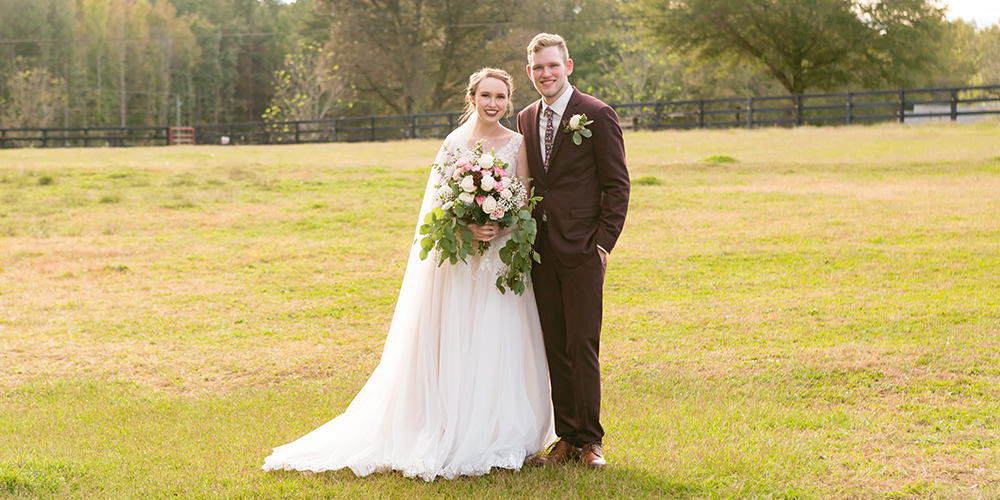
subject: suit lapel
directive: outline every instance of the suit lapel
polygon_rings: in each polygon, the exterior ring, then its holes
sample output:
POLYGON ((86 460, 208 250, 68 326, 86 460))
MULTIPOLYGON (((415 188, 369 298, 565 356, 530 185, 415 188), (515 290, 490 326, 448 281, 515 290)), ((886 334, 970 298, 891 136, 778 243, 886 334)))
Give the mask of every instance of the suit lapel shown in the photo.
POLYGON ((564 138, 567 135, 564 131, 564 127, 563 122, 568 122, 569 118, 575 114, 577 106, 581 100, 580 93, 573 87, 572 94, 565 110, 561 117, 559 122, 554 124, 556 129, 550 161, 549 168, 552 169, 557 165, 556 159, 558 156, 558 152, 564 138))
POLYGON ((540 113, 542 102, 540 99, 530 108, 530 117, 531 129, 525 132, 525 140, 530 142, 531 147, 529 153, 529 159, 528 163, 533 177, 542 181, 543 186, 545 181, 544 163, 542 159, 542 146, 539 141, 538 133, 539 127, 540 113))

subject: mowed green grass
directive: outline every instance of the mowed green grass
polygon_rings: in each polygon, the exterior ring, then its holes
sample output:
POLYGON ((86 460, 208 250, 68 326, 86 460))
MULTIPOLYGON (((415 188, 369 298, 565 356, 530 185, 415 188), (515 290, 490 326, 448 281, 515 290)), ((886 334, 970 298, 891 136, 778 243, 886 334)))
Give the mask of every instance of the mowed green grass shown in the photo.
POLYGON ((613 468, 598 473, 577 467, 496 471, 488 476, 427 483, 390 473, 357 478, 347 471, 326 474, 264 473, 258 468, 272 447, 291 441, 340 413, 376 366, 401 279, 428 167, 439 141, 263 147, 203 147, 0 151, 0 498, 675 498, 679 499, 1000 498, 1000 125, 993 121, 973 126, 867 127, 631 133, 625 137, 633 186, 628 223, 609 263, 602 351, 606 451, 613 468))

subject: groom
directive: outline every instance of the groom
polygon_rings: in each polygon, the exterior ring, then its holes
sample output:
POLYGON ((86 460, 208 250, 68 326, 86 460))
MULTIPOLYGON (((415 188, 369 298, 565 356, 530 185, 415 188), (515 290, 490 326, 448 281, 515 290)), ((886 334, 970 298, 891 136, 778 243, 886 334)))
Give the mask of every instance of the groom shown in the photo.
POLYGON ((524 136, 534 191, 544 197, 532 214, 540 224, 535 244, 542 262, 533 266, 532 280, 541 322, 550 376, 556 433, 560 438, 546 456, 534 459, 540 465, 558 464, 579 458, 590 468, 602 468, 607 466, 601 446, 604 431, 599 421, 601 384, 598 358, 602 317, 602 292, 608 254, 612 251, 625 223, 630 185, 626 165, 622 132, 615 111, 604 103, 575 89, 567 81, 574 68, 564 40, 558 35, 543 33, 536 36, 527 47, 527 73, 542 98, 520 112, 517 118, 518 131, 524 136), (594 122, 586 126, 578 114, 594 122))

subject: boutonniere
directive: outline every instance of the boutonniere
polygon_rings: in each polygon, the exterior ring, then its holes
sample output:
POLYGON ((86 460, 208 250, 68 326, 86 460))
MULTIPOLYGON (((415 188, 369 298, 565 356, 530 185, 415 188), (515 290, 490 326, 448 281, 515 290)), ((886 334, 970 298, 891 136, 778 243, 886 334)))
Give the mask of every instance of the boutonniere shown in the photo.
POLYGON ((581 145, 583 137, 589 138, 592 136, 592 132, 586 128, 586 126, 592 124, 594 120, 588 120, 585 114, 575 114, 568 121, 564 121, 565 127, 564 132, 571 133, 572 140, 575 145, 581 145))

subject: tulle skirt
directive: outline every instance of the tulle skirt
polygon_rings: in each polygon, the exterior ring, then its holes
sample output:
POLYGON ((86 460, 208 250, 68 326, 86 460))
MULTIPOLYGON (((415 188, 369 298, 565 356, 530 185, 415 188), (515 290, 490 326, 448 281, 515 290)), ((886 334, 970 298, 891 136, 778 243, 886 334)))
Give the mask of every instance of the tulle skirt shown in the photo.
POLYGON ((264 470, 284 469, 316 472, 349 468, 360 477, 378 471, 399 470, 407 477, 436 478, 487 474, 492 467, 519 469, 526 459, 538 453, 554 436, 547 370, 536 304, 530 287, 522 296, 500 293, 495 286, 496 274, 502 264, 497 252, 505 240, 498 240, 484 255, 470 257, 466 263, 436 265, 432 257, 422 262, 412 251, 380 363, 344 413, 290 444, 275 448, 264 464, 264 470))

